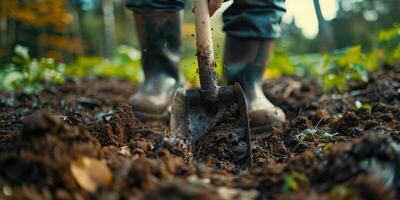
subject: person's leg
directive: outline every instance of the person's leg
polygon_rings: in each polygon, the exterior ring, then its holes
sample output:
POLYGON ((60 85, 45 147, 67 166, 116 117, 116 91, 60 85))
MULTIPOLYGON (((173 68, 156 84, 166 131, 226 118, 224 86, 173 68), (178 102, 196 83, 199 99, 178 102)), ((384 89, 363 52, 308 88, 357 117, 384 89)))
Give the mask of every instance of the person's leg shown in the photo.
POLYGON ((224 76, 230 83, 237 82, 241 84, 247 100, 250 122, 251 127, 256 127, 270 124, 274 122, 281 122, 285 121, 285 115, 281 109, 273 105, 265 96, 262 89, 262 79, 263 73, 273 53, 274 40, 280 36, 280 24, 282 16, 285 12, 284 4, 284 0, 235 0, 233 4, 226 10, 223 16, 224 22, 224 30, 227 34, 224 57, 224 76))
POLYGON ((140 44, 142 56, 142 66, 145 76, 145 82, 140 88, 138 92, 131 96, 129 101, 132 105, 134 113, 141 118, 146 118, 163 117, 167 115, 167 109, 171 102, 172 95, 176 88, 180 85, 182 81, 179 75, 178 67, 181 59, 181 16, 180 11, 184 6, 184 0, 128 0, 127 3, 128 8, 132 9, 134 13, 135 22, 140 44))
POLYGON ((130 9, 134 11, 145 12, 176 12, 181 10, 184 9, 185 4, 186 0, 126 0, 126 6, 130 9))

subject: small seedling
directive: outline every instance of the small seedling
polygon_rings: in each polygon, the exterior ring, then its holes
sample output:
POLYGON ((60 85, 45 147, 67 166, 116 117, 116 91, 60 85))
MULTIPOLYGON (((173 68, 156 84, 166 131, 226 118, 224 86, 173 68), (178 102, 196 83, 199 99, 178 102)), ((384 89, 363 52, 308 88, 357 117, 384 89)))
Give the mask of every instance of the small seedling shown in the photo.
POLYGON ((300 185, 309 185, 310 183, 309 179, 304 175, 297 172, 294 172, 286 176, 284 184, 282 188, 282 191, 285 193, 292 191, 296 191, 296 192, 300 191, 300 185))
POLYGON ((358 100, 356 102, 355 100, 355 105, 358 110, 364 110, 370 112, 371 112, 372 107, 371 106, 371 105, 365 103, 365 104, 358 100))
POLYGON ((316 137, 314 136, 317 135, 321 136, 324 138, 331 138, 335 136, 339 135, 339 133, 336 133, 332 134, 326 131, 318 129, 318 127, 322 120, 325 120, 322 118, 314 128, 306 129, 302 131, 302 132, 297 135, 296 136, 297 140, 301 142, 307 141, 310 135, 311 136, 312 136, 311 142, 318 142, 316 137))

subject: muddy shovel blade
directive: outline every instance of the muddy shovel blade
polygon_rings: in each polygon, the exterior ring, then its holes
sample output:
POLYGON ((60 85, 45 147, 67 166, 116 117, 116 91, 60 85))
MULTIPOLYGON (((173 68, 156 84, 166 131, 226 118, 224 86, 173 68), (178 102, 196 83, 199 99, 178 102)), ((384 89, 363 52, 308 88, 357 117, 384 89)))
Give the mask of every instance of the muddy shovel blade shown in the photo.
POLYGON ((200 81, 200 89, 194 90, 186 90, 180 87, 174 95, 171 113, 170 126, 173 135, 187 138, 191 144, 192 151, 196 161, 205 163, 210 167, 220 168, 233 173, 239 172, 248 168, 251 164, 251 153, 249 124, 246 104, 243 92, 239 84, 221 87, 217 85, 217 74, 215 70, 216 67, 212 40, 211 23, 208 6, 208 0, 195 0, 194 12, 195 16, 197 57, 200 81))
POLYGON ((210 105, 201 100, 201 89, 193 90, 187 90, 180 88, 176 90, 173 100, 170 123, 172 135, 184 137, 191 143, 193 153, 196 161, 208 163, 212 167, 221 168, 233 172, 239 172, 245 170, 250 167, 252 158, 250 140, 250 131, 247 110, 244 96, 241 88, 239 84, 234 84, 236 85, 220 87, 217 100, 210 105))

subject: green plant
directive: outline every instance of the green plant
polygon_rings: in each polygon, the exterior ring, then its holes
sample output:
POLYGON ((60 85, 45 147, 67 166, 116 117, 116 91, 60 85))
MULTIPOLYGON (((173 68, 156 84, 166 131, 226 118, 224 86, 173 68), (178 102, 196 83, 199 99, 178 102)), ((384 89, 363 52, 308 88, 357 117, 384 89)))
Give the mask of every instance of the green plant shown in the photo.
POLYGON ((322 73, 321 63, 323 63, 323 58, 320 54, 314 53, 316 54, 303 54, 290 56, 290 59, 295 67, 296 75, 304 77, 305 76, 312 76, 318 78, 322 73))
POLYGON ((274 55, 266 70, 264 75, 267 77, 272 77, 276 78, 281 76, 284 75, 289 75, 291 76, 296 74, 296 67, 293 63, 291 59, 284 50, 277 49, 274 53, 274 55))
POLYGON ((356 101, 355 102, 355 106, 358 110, 362 110, 366 111, 370 113, 372 109, 372 106, 366 103, 362 103, 362 102, 358 100, 356 101))
POLYGON ((360 80, 366 82, 368 81, 368 74, 366 65, 368 60, 366 56, 361 52, 361 46, 356 46, 347 48, 334 51, 331 53, 324 55, 323 71, 322 76, 323 84, 326 89, 334 89, 340 92, 345 92, 348 88, 347 82, 350 80, 360 80))
POLYGON ((113 59, 111 60, 99 57, 80 57, 74 62, 68 65, 67 66, 65 71, 67 75, 82 77, 117 77, 122 79, 127 80, 133 83, 139 83, 143 82, 144 76, 140 64, 140 54, 137 50, 132 47, 122 45, 117 48, 117 52, 113 59))
POLYGON ((379 50, 380 56, 383 62, 389 64, 391 64, 400 63, 400 24, 396 24, 393 28, 387 29, 380 31, 379 36, 379 50))
POLYGON ((13 58, 11 63, 4 65, 0 71, 0 86, 3 90, 8 91, 20 91, 27 94, 32 94, 40 92, 43 88, 43 83, 51 83, 60 84, 64 83, 64 65, 60 63, 56 63, 54 59, 48 58, 34 59, 30 57, 28 49, 22 46, 18 45, 15 48, 15 54, 13 58))
POLYGON ((293 172, 291 173, 285 177, 285 181, 282 187, 282 191, 285 193, 292 191, 296 191, 296 192, 300 191, 301 185, 306 185, 307 187, 310 183, 309 179, 304 175, 297 172, 293 172))

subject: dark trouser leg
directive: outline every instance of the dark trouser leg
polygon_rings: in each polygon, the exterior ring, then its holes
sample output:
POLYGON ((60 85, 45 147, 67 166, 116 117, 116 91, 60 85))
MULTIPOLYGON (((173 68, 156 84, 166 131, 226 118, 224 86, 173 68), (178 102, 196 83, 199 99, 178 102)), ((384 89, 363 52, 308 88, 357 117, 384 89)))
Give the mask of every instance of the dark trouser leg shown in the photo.
POLYGON ((179 75, 178 69, 181 58, 181 19, 180 10, 184 5, 184 1, 154 0, 131 0, 127 2, 127 6, 133 10, 142 54, 142 65, 145 76, 145 82, 141 87, 138 92, 131 96, 129 101, 133 106, 133 110, 138 117, 146 118, 163 117, 167 115, 167 109, 170 104, 173 93, 182 81, 179 75))
POLYGON ((224 12, 224 30, 227 34, 224 58, 224 74, 226 79, 230 82, 239 82, 241 85, 245 94, 248 106, 251 127, 267 125, 276 122, 281 122, 285 121, 285 116, 282 110, 274 106, 265 96, 262 89, 262 76, 265 69, 272 54, 274 44, 274 40, 280 36, 280 24, 281 18, 285 11, 282 0, 237 0, 224 12))
POLYGON ((126 0, 126 6, 130 9, 135 11, 148 12, 146 11, 157 12, 175 12, 184 9, 185 4, 186 0, 126 0))
POLYGON ((281 29, 280 25, 281 19, 283 15, 286 11, 284 6, 285 0, 234 0, 233 4, 225 11, 223 15, 224 27, 224 31, 230 36, 245 38, 266 39, 275 39, 280 37, 281 33, 281 29))

